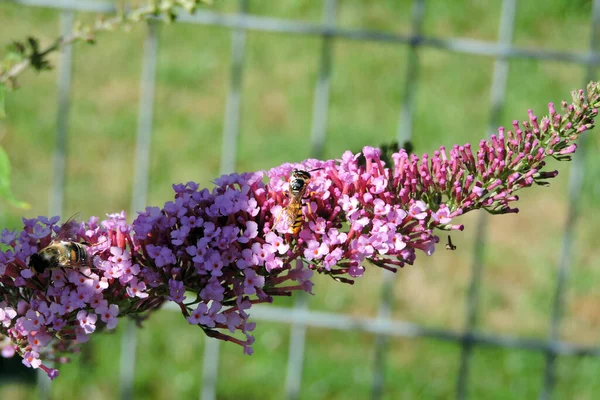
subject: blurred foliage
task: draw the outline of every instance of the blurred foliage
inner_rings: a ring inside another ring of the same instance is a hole
[[[30,208],[30,205],[24,202],[17,200],[14,196],[11,190],[10,178],[11,176],[11,169],[10,162],[8,156],[2,147],[0,147],[0,198],[3,198],[5,201],[14,206],[21,209],[26,209]]]
[[[142,47],[145,31],[140,23],[125,34],[106,34],[96,46],[76,46],[70,111],[65,214],[99,215],[129,208],[138,106]],[[217,176],[231,58],[231,30],[183,23],[163,27],[160,31],[148,205],[161,205],[172,198],[171,183],[195,180],[206,186]],[[562,163],[559,176],[549,188],[534,187],[521,193],[520,214],[489,218],[478,329],[505,334],[546,338],[567,207],[569,166]],[[251,171],[303,160],[309,153],[313,100],[321,47],[321,38],[247,31],[237,171]],[[406,46],[333,38],[331,89],[324,157],[337,158],[346,150],[388,143],[396,138],[399,112],[405,89]],[[420,47],[419,66],[412,142],[419,155],[444,145],[475,143],[487,135],[494,58]],[[32,205],[31,211],[0,210],[1,227],[20,228],[21,218],[47,214],[56,113],[55,71],[37,75],[27,72],[21,76],[22,86],[5,100],[9,118],[0,122],[0,143],[11,157],[14,195]],[[472,252],[477,214],[457,219],[466,226],[465,232],[451,235],[456,251],[441,251],[399,272],[395,279],[392,317],[432,327],[462,330],[465,319],[464,295],[471,275]],[[161,399],[198,397],[205,337],[175,313],[163,311],[149,320],[139,334],[135,381],[136,398]],[[600,249],[597,245],[599,165],[595,157],[600,141],[597,129],[588,134],[584,188],[573,251],[560,339],[595,345],[600,327]],[[301,399],[368,399],[372,377],[374,335],[308,328]],[[454,394],[460,356],[459,345],[427,339],[390,338],[386,354],[385,399],[451,398]],[[246,358],[236,346],[221,344],[218,399],[279,399],[284,397],[290,326],[257,321],[255,355]],[[550,0],[540,7],[538,2],[518,2],[514,44],[520,47],[583,53],[589,50],[591,2]],[[568,99],[570,90],[585,86],[586,68],[575,64],[516,58],[509,60],[510,70],[501,122],[508,127],[513,119],[525,120],[528,107],[544,116],[547,102]],[[512,399],[537,397],[541,386],[544,363],[543,355],[517,350],[476,347],[469,387],[471,398]],[[77,356],[52,385],[52,397],[109,399],[118,397],[120,329],[114,334],[92,339],[89,358],[84,362]],[[496,42],[501,3],[482,0],[428,0],[423,33],[435,37],[462,37]],[[377,312],[383,275],[372,269],[352,287],[317,277],[311,309],[373,317]],[[400,34],[410,33],[411,0],[349,0],[338,3],[337,25],[346,29],[368,29]],[[34,36],[46,47],[58,36],[59,11],[4,3],[0,3],[0,37],[8,41]],[[556,399],[595,399],[600,391],[600,359],[562,357],[558,359]],[[250,1],[249,12],[256,15],[321,23],[323,2],[293,0],[282,2]],[[0,399],[36,398],[35,389],[1,388]],[[218,1],[210,11],[232,13],[238,10],[236,1]],[[294,299],[278,299],[278,305],[291,306]],[[93,19],[95,15],[79,14],[79,19]]]

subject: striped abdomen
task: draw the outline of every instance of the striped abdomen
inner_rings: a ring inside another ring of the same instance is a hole
[[[303,221],[302,206],[301,200],[296,199],[298,198],[293,198],[291,202],[288,206],[286,210],[288,222],[290,225],[291,230],[294,235],[298,234],[302,226]]]
[[[69,252],[69,264],[83,265],[87,264],[88,258],[88,254],[85,246],[79,243],[75,242],[62,242],[65,246]]]

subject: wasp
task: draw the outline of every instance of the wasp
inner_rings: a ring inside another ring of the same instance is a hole
[[[445,250],[450,250],[452,251],[456,249],[458,247],[452,243],[451,237],[452,236],[448,235],[448,241],[445,247],[447,249]]]
[[[309,171],[297,169],[293,169],[289,182],[289,188],[288,197],[291,199],[280,215],[284,215],[291,229],[292,235],[297,235],[302,227],[303,219],[302,208],[303,210],[303,201],[308,184],[311,178],[310,172],[323,169],[324,168],[318,168]]]
[[[48,246],[31,255],[29,261],[28,266],[34,269],[39,275],[48,269],[84,267],[91,267],[90,257],[87,250],[90,244],[86,242],[78,241],[77,234],[80,225],[76,220],[79,214],[75,214],[64,223],[59,230]]]

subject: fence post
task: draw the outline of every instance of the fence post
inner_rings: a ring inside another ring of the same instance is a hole
[[[417,89],[419,68],[418,49],[422,32],[426,4],[425,0],[414,0],[412,10],[411,43],[407,50],[407,61],[404,88],[398,123],[397,139],[400,146],[411,139],[413,127],[414,108]],[[386,365],[386,355],[388,344],[388,339],[386,335],[377,335],[375,339],[373,377],[371,392],[371,399],[376,400],[382,399],[384,392],[385,371]],[[377,318],[385,320],[390,318],[392,304],[394,299],[393,282],[394,272],[383,270],[382,275],[381,298]]]
[[[327,119],[329,103],[331,67],[332,38],[327,32],[335,26],[337,0],[326,0],[323,9],[323,21],[325,25],[325,31],[322,37],[322,43],[318,76],[315,89],[311,135],[311,157],[319,158],[323,153],[327,127]],[[287,399],[295,400],[300,397],[305,351],[306,324],[294,323],[291,326],[288,361],[286,371],[285,390]],[[294,309],[301,312],[308,310],[308,304],[307,293],[300,292],[295,294]]]
[[[240,131],[241,99],[243,80],[243,70],[245,58],[246,31],[242,28],[237,28],[232,33],[231,67],[230,74],[230,82],[226,105],[222,148],[221,153],[220,174],[234,173],[237,155],[237,144]],[[202,385],[200,396],[200,400],[216,400],[220,344],[220,340],[206,337],[203,359]],[[247,14],[249,5],[248,0],[238,0],[238,15],[242,16]]]
[[[53,177],[49,200],[49,213],[51,216],[58,215],[62,217],[64,206],[64,189],[66,185],[66,167],[68,124],[70,99],[70,92],[72,72],[72,59],[73,53],[72,46],[67,46],[62,48],[60,56],[57,85],[58,84],[57,98],[58,98],[55,147],[53,155]],[[46,373],[38,368],[37,377],[38,395],[41,400],[50,399],[51,383]],[[72,11],[65,11],[60,14],[60,27],[61,35],[67,35],[72,31],[74,15]]]

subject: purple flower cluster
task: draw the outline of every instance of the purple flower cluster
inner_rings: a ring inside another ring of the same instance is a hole
[[[447,153],[443,147],[431,156],[416,157],[402,150],[392,155],[393,165],[385,165],[380,150],[366,146],[360,154],[344,153],[341,159],[325,161],[311,159],[298,164],[285,164],[265,172],[224,175],[216,180],[212,191],[193,183],[174,185],[175,197],[161,208],[148,206],[129,226],[124,213],[112,214],[100,224],[97,217],[78,225],[77,239],[86,244],[91,264],[73,268],[51,268],[39,274],[28,266],[30,256],[49,245],[59,230],[58,217],[24,220],[24,229],[19,232],[4,230],[0,236],[0,343],[3,357],[19,354],[27,366],[44,369],[52,379],[59,371],[46,367],[41,360],[64,361],[60,355],[70,353],[93,333],[115,327],[120,316],[142,317],[169,301],[176,302],[188,323],[201,327],[207,335],[242,345],[246,354],[252,353],[254,323],[249,320],[252,304],[271,302],[274,296],[289,296],[296,289],[312,293],[314,271],[347,283],[362,275],[369,264],[393,271],[415,261],[418,249],[430,256],[439,240],[433,230],[462,230],[464,226],[451,223],[454,217],[481,207],[493,213],[517,212],[509,204],[517,199],[514,191],[556,176],[557,172],[542,172],[545,157],[568,159],[578,135],[593,126],[600,86],[592,83],[585,98],[583,91],[575,92],[573,105],[564,104],[562,116],[550,104],[550,115],[540,121],[530,112],[528,122],[514,123],[512,132],[501,130],[489,140],[481,142],[475,154],[469,145],[455,146]],[[282,217],[290,214],[290,178],[295,168],[310,172],[311,178],[304,189],[305,198],[291,219]],[[299,232],[289,226],[299,217],[302,223]]]
[[[129,236],[130,228],[125,221],[125,214],[110,214],[108,219],[98,225],[98,218],[92,217],[86,224],[79,224],[80,230],[74,234],[83,242],[90,243],[89,253],[94,254],[93,264],[76,268],[64,268],[48,269],[41,274],[36,274],[28,265],[29,257],[50,244],[53,237],[60,228],[57,224],[59,217],[30,219],[23,219],[24,229],[19,233],[3,230],[0,241],[7,249],[0,253],[0,320],[3,326],[0,330],[3,356],[22,355],[25,365],[43,368],[51,378],[58,374],[58,370],[46,368],[41,362],[39,354],[74,351],[78,343],[84,343],[98,327],[112,329],[117,325],[120,310],[145,308],[143,301],[135,301],[136,297],[130,295],[138,286],[139,267],[133,264],[123,239]],[[46,357],[52,361],[62,361],[58,358]],[[139,291],[139,300],[144,297],[143,291]],[[146,309],[156,305],[156,300]]]

